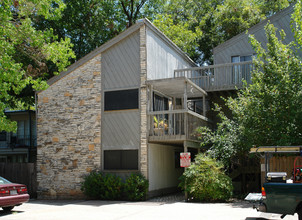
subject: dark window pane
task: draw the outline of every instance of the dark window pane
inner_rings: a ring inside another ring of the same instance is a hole
[[[169,108],[168,102],[168,98],[164,97],[158,95],[153,93],[154,94],[153,103],[153,110],[156,111],[161,111],[168,110]]]
[[[105,169],[120,169],[121,165],[121,151],[104,151],[104,163]]]
[[[4,131],[0,132],[0,141],[6,141],[6,133],[7,132]]]
[[[116,110],[136,109],[138,109],[138,89],[132,89],[130,90],[123,90],[115,91],[105,92],[105,111]]]
[[[104,169],[109,170],[138,170],[138,150],[105,150],[104,153]]]
[[[122,169],[137,170],[138,168],[138,151],[136,150],[125,150],[123,151],[122,152]]]

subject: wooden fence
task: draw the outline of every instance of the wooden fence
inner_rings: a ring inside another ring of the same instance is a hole
[[[32,199],[37,197],[37,187],[36,168],[36,164],[34,163],[0,163],[0,176],[1,176],[10,181],[16,183],[26,184],[29,193]]]
[[[286,172],[287,174],[287,179],[290,179],[292,175],[292,173],[294,166],[294,161],[297,156],[274,156],[270,158],[269,157],[268,168],[267,172]],[[262,172],[262,184],[265,180],[265,172]],[[265,159],[263,158],[261,158],[261,164],[265,164]],[[298,165],[302,166],[301,161],[298,162],[300,162]]]

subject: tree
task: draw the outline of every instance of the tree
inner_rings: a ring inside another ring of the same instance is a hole
[[[37,17],[34,19],[35,27],[40,30],[43,30],[51,28],[58,37],[60,39],[70,38],[73,45],[73,49],[76,55],[76,60],[78,60],[92,51],[121,32],[125,26],[125,22],[123,20],[121,10],[118,10],[120,4],[119,1],[80,0],[75,1],[71,0],[63,0],[66,6],[62,12],[62,16],[60,18],[55,20],[46,18],[42,16]],[[73,63],[75,60],[71,60]]]
[[[181,50],[187,53],[190,57],[194,57],[199,56],[199,55],[196,50],[197,44],[197,39],[202,33],[198,30],[194,31],[190,31],[189,24],[185,22],[179,22],[178,24],[174,24],[173,20],[171,15],[158,15],[156,20],[153,21],[153,24],[158,28],[164,33],[166,34],[168,38],[172,40]]]
[[[65,6],[60,0],[42,0],[38,1],[32,0],[27,0],[19,1],[3,0],[0,4],[0,71],[0,131],[14,131],[16,128],[16,123],[9,120],[4,113],[4,109],[21,109],[28,108],[33,104],[31,101],[25,102],[20,95],[25,88],[29,86],[36,90],[46,89],[47,83],[41,79],[47,71],[47,66],[46,62],[51,62],[56,68],[57,72],[63,71],[69,63],[69,58],[73,56],[70,40],[68,38],[57,41],[57,36],[53,34],[52,28],[42,31],[36,30],[32,25],[32,18],[35,16],[43,16],[49,19],[57,19],[60,15]]]
[[[143,6],[147,0],[120,0],[121,6],[122,4],[123,11],[126,16],[128,21],[127,23],[127,27],[128,27],[132,26],[137,19],[139,15],[140,11],[140,10]]]
[[[196,157],[194,162],[186,169],[181,177],[180,187],[189,193],[191,199],[195,201],[226,201],[230,199],[232,195],[233,188],[231,179],[224,173],[223,169],[223,165],[219,162],[205,154],[198,154]]]
[[[209,153],[225,162],[235,156],[246,154],[252,146],[268,146],[272,145],[281,146],[288,145],[290,146],[302,144],[302,65],[301,58],[293,49],[298,47],[294,42],[287,44],[282,42],[286,36],[283,30],[280,31],[281,40],[277,36],[276,29],[272,24],[268,23],[265,27],[267,39],[266,49],[252,36],[250,36],[250,41],[257,55],[254,61],[254,70],[252,74],[252,84],[239,91],[237,98],[227,98],[226,103],[232,112],[233,119],[222,117],[222,121],[218,126],[217,131],[210,133],[205,133],[206,129],[201,129],[204,141],[203,145],[207,144],[210,145]],[[297,42],[301,43],[300,39],[301,33],[301,1],[299,0],[295,7],[295,11],[293,15],[295,37]]]

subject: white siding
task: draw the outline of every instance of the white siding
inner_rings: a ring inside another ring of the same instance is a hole
[[[151,30],[148,28],[146,29],[147,41],[147,79],[149,80],[166,78],[170,78],[174,77],[174,70],[177,69],[187,68],[193,65],[187,61],[174,49],[170,46],[163,40]]]
[[[149,191],[157,190],[162,189],[178,186],[179,178],[183,172],[183,168],[175,168],[175,159],[174,157],[176,148],[178,151],[183,148],[177,148],[172,146],[155,144],[149,144],[148,152],[149,182]]]

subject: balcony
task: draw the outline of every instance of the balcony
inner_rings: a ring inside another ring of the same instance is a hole
[[[194,83],[207,92],[222,91],[233,90],[242,88],[245,80],[247,84],[251,84],[251,73],[253,68],[252,61],[247,61],[249,62],[232,63],[215,65],[182,69],[174,70],[174,77],[176,78],[181,77],[185,77],[189,79]]]
[[[152,142],[180,143],[184,141],[198,141],[198,134],[195,132],[197,127],[204,126],[209,126],[209,120],[205,117],[194,112],[189,110],[171,110],[169,111],[164,111],[150,112],[149,115],[150,126],[148,130],[149,130],[149,141]]]
[[[36,140],[38,139],[34,136],[29,137],[31,136],[24,135],[26,136],[13,136],[10,138],[10,142],[9,144],[11,148],[21,148],[36,147],[37,145]]]
[[[168,144],[182,144],[186,141],[199,142],[195,129],[201,126],[208,126],[211,124],[210,120],[206,117],[206,99],[207,93],[190,80],[185,77],[179,77],[177,78],[170,78],[166,79],[150,80],[146,82],[148,90],[148,130],[149,142]],[[166,105],[163,100],[161,100],[162,104],[169,110],[158,110],[158,104],[155,97],[159,95],[166,98]]]

